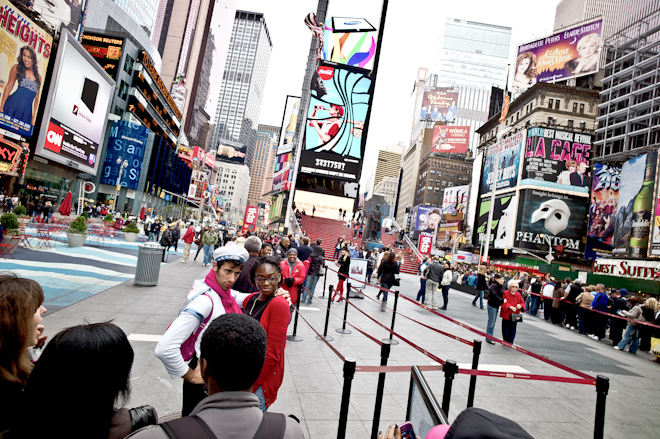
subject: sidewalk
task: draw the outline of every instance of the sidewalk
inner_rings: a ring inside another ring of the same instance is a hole
[[[49,315],[44,320],[47,334],[51,336],[63,328],[80,323],[112,320],[128,334],[135,352],[131,383],[133,391],[129,406],[152,404],[163,419],[175,416],[180,412],[182,379],[171,380],[160,362],[153,354],[156,342],[174,318],[193,280],[203,278],[208,271],[198,262],[187,264],[172,262],[162,267],[158,287],[136,287],[130,280]],[[611,385],[607,403],[605,435],[609,438],[633,437],[656,438],[660,425],[656,410],[660,384],[657,379],[658,365],[647,361],[648,356],[628,354],[538,319],[526,317],[519,326],[516,344],[592,375],[603,373],[609,377]],[[475,405],[519,422],[531,435],[538,438],[591,437],[593,433],[596,394],[594,386],[485,377],[478,377]],[[270,411],[296,415],[300,419],[306,437],[316,439],[336,437],[343,379],[342,374],[343,363],[300,319],[297,334],[303,337],[302,343],[287,342],[284,382]],[[442,359],[453,359],[462,367],[470,367],[472,348],[422,327],[404,318],[397,317],[395,331]],[[371,432],[377,380],[376,373],[357,373],[353,383],[347,437],[365,439]],[[500,345],[493,346],[483,343],[480,365],[486,370],[564,376],[571,375],[557,368]],[[332,344],[346,357],[356,358],[358,365],[379,365],[381,347],[354,330],[352,334],[344,335],[335,332],[341,325],[340,319],[331,313],[328,334],[335,338]],[[379,430],[385,430],[389,424],[405,422],[410,373],[387,373]],[[447,315],[482,330],[486,327],[486,312],[470,305],[472,297],[452,289]],[[399,311],[426,324],[470,340],[481,338],[402,299],[399,303]],[[402,342],[393,346],[388,366],[433,365],[432,359]],[[449,418],[451,422],[465,408],[469,382],[468,375],[458,375],[454,382]],[[378,339],[388,337],[387,331],[350,308],[347,320]],[[316,301],[311,305],[301,305],[301,312],[320,333],[323,329],[325,309]],[[352,302],[387,327],[391,322],[391,312],[381,313],[374,302],[366,299]],[[426,378],[437,399],[441,403],[444,380],[442,371],[425,372]],[[420,285],[417,276],[402,275],[401,292],[414,299]],[[343,316],[343,304],[331,308],[339,316]],[[336,284],[336,275],[328,270],[328,282]],[[375,298],[375,289],[369,287],[365,292]],[[501,335],[499,321],[494,336]],[[318,282],[317,296],[324,284]],[[387,305],[394,305],[392,296]]]

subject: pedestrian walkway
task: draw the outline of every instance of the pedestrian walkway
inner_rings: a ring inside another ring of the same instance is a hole
[[[181,409],[182,379],[171,380],[160,361],[152,354],[157,341],[174,318],[193,280],[203,278],[208,271],[199,260],[188,264],[170,263],[161,268],[159,285],[155,287],[136,287],[130,280],[48,315],[44,321],[49,335],[74,324],[112,320],[128,334],[135,352],[135,359],[131,381],[133,392],[129,406],[148,404],[155,406],[161,418],[177,416]],[[560,362],[575,360],[571,366],[592,375],[603,372],[612,380],[608,399],[605,431],[608,438],[633,437],[647,438],[656,437],[660,422],[656,414],[656,402],[660,384],[657,379],[658,367],[643,357],[615,352],[610,347],[537,319],[527,318],[520,326],[515,343]],[[590,437],[593,431],[596,393],[593,386],[501,378],[479,377],[474,405],[518,421],[535,438]],[[298,330],[303,342],[287,342],[285,378],[271,411],[295,415],[300,418],[305,436],[312,439],[336,437],[343,379],[343,362],[299,319]],[[462,367],[469,367],[472,356],[471,347],[426,329],[407,319],[397,317],[395,330],[442,360],[453,359]],[[357,373],[353,382],[346,437],[362,439],[370,435],[378,376],[374,373]],[[571,376],[558,368],[500,345],[492,346],[483,343],[480,369],[516,373]],[[358,365],[376,366],[380,361],[380,346],[355,331],[345,336],[334,331],[341,326],[342,304],[334,303],[327,333],[335,338],[331,343],[343,356],[356,358]],[[380,429],[405,420],[410,373],[387,373]],[[471,296],[452,289],[447,314],[463,323],[484,330],[486,321],[486,312],[471,306]],[[405,300],[399,300],[399,311],[426,324],[469,340],[478,338],[471,332],[430,313]],[[402,342],[394,346],[387,366],[433,365],[432,359]],[[467,375],[458,375],[454,382],[449,419],[453,420],[465,408],[469,379]],[[349,309],[349,321],[377,339],[388,337],[387,331],[353,309]],[[301,314],[319,331],[323,331],[326,297],[324,301],[301,306]],[[377,303],[365,299],[352,302],[387,327],[391,322],[391,312],[379,312]],[[424,373],[437,400],[442,401],[443,375],[439,370]],[[402,275],[401,292],[414,299],[420,282],[416,276]],[[376,289],[367,286],[366,294],[375,297]],[[336,284],[336,277],[330,271],[328,282]],[[319,294],[323,286],[322,280],[316,288]],[[499,337],[499,320],[495,335]]]

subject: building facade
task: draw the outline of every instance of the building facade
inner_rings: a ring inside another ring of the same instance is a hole
[[[468,158],[451,158],[447,156],[441,157],[428,155],[421,163],[417,180],[414,201],[414,205],[441,206],[443,202],[443,194],[445,189],[450,187],[466,185],[470,184],[472,169],[472,160]]]
[[[251,182],[249,169],[246,165],[223,162],[216,161],[211,181],[218,187],[220,193],[226,200],[224,207],[225,213],[223,219],[232,225],[236,225],[243,217],[247,205],[248,194]]]
[[[257,138],[255,144],[254,154],[250,171],[251,181],[248,196],[248,205],[255,206],[260,202],[262,202],[263,194],[271,191],[262,192],[266,183],[268,175],[268,169],[270,166],[272,172],[273,150],[276,143],[276,138],[273,132],[261,130],[257,132]],[[271,185],[272,183],[272,174],[271,175]]]
[[[218,156],[218,160],[229,161],[236,163],[244,163],[250,167],[253,157],[260,110],[272,45],[271,40],[263,13],[236,11],[224,70],[222,74],[222,85],[217,101],[217,108],[213,120],[213,127],[210,148],[220,150],[220,144],[233,148],[238,154],[233,157]]]
[[[397,190],[398,184],[398,177],[386,177],[388,176],[382,178],[380,182],[373,188],[373,193],[379,195],[383,195],[390,208],[390,212],[394,212],[393,211],[396,201]]]
[[[377,166],[374,174],[373,187],[367,188],[375,191],[375,187],[386,177],[393,178],[398,181],[399,171],[401,159],[402,145],[394,144],[386,148],[388,149],[378,151]]]

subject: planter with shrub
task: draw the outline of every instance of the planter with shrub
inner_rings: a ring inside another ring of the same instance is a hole
[[[3,238],[1,242],[3,244],[8,244],[12,237],[16,235],[22,235],[21,231],[19,227],[19,223],[18,219],[15,214],[11,213],[6,213],[0,217],[0,224],[2,225],[3,233]],[[13,249],[9,252],[13,254]]]
[[[83,216],[79,216],[71,223],[69,227],[66,231],[68,244],[71,247],[81,247],[83,246],[88,235],[87,229],[87,221]]]
[[[122,230],[124,234],[124,237],[127,242],[135,242],[140,232],[140,231],[135,224],[136,223],[130,222],[125,226]]]

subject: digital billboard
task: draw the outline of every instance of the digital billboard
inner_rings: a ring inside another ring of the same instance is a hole
[[[585,224],[587,213],[587,198],[576,195],[570,195],[538,190],[528,189],[521,192],[520,209],[518,209],[518,216],[515,235],[515,247],[533,250],[546,255],[551,247],[555,251],[581,258],[585,248],[584,240]]]
[[[491,225],[490,238],[493,248],[503,249],[512,247],[515,221],[516,215],[516,193],[496,195],[495,200]],[[485,242],[487,234],[487,225],[491,202],[490,196],[481,200],[478,211],[477,230],[479,242]]]
[[[53,77],[44,112],[44,117],[35,154],[96,176],[101,156],[101,149],[114,89],[115,83],[86,50],[71,35],[67,30],[63,29],[61,34]]]
[[[442,126],[434,126],[433,131],[432,152],[443,153],[459,153],[464,154],[467,152],[469,145],[470,126]]]
[[[625,257],[642,258],[646,257],[649,244],[649,238],[654,200],[654,187],[656,174],[658,150],[630,159],[622,165],[613,238],[613,257]],[[653,240],[657,239],[654,235]]]
[[[427,233],[435,236],[437,233],[438,224],[442,219],[442,213],[441,215],[442,208],[438,207],[418,205],[413,208],[413,215],[414,219],[413,221],[414,229],[412,230],[413,238],[417,239],[421,233]]]
[[[593,260],[599,257],[611,256],[613,237],[615,226],[615,214],[617,209],[620,181],[621,167],[598,163],[594,163],[591,198],[585,255],[585,259]]]
[[[85,48],[97,61],[111,78],[115,79],[118,71],[119,65],[121,61],[124,38],[105,35],[93,33],[85,32],[82,37],[82,43]]]
[[[32,1],[24,1],[25,4],[32,3],[32,9],[41,15],[41,19],[50,25],[55,29],[59,29],[61,24],[77,39],[80,40],[80,35],[83,31],[88,4],[88,0],[34,0]]]
[[[0,134],[0,175],[5,175],[23,178],[29,155],[29,145],[25,142],[18,142],[14,139]]]
[[[371,70],[373,65],[376,48],[376,41],[373,35],[370,33],[376,30],[366,19],[360,18],[338,17],[331,17],[326,22],[323,39],[322,59],[333,62],[361,68]]]
[[[280,132],[280,136],[276,154],[279,155],[293,151],[293,142],[299,113],[300,97],[286,95],[285,107]]]
[[[459,235],[461,232],[462,221],[439,221],[437,228],[436,245],[441,246],[449,246],[453,245],[455,237]]]
[[[137,190],[143,163],[144,155],[149,134],[149,130],[144,126],[126,121],[113,121],[110,130],[107,149],[101,175],[100,183],[115,186],[118,184],[117,180],[120,168],[116,161],[119,157],[123,163],[125,159],[128,163],[128,167],[123,169],[120,181],[120,185],[129,189]]]
[[[541,127],[532,127],[527,130],[527,137],[524,156],[525,155],[520,186],[532,185],[552,189],[559,189],[588,194],[591,181],[589,167],[589,158],[591,157],[593,136],[588,134]]]
[[[32,137],[37,112],[43,91],[44,76],[48,68],[50,59],[53,40],[52,36],[38,26],[7,0],[0,0],[0,60],[4,58],[0,65],[0,128],[7,130],[25,137]]]
[[[451,220],[462,221],[463,218],[467,211],[470,187],[469,185],[464,185],[460,186],[456,186],[445,188],[443,191],[442,213],[445,220]]]
[[[303,190],[296,189],[294,199],[297,209],[301,210],[305,210],[307,215],[311,215],[314,208],[316,208],[314,216],[336,220],[339,218],[338,214],[340,208],[342,211],[353,212],[354,200],[347,198],[315,193]]]
[[[276,157],[275,165],[273,175],[272,191],[277,192],[291,189],[292,174],[291,163],[293,157],[293,153],[289,152]]]
[[[517,184],[519,170],[525,137],[524,132],[519,132],[504,139],[499,143],[489,146],[486,155],[481,184],[481,193],[484,194],[491,192],[495,184],[497,185],[497,190],[514,188]],[[497,177],[495,177],[495,168],[497,165]]]
[[[453,122],[457,116],[458,91],[448,87],[436,87],[424,91],[422,101],[422,105],[420,113],[420,120],[436,121]]]
[[[324,176],[357,183],[360,179],[364,148],[362,136],[369,105],[371,81],[366,71],[322,62],[312,78],[310,103],[308,108],[304,147],[300,159],[300,173],[318,176]]]
[[[568,79],[597,72],[599,68],[600,51],[603,24],[602,19],[566,29],[547,37],[518,46],[517,55],[512,85],[513,89],[524,90],[539,82],[551,82]]]

